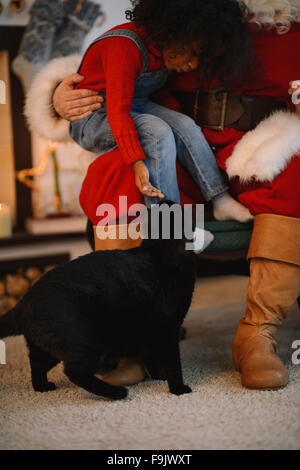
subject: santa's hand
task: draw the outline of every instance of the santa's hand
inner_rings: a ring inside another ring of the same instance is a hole
[[[86,89],[74,89],[74,86],[84,80],[84,77],[76,73],[65,78],[57,87],[53,95],[53,107],[59,116],[69,121],[75,121],[83,118],[87,116],[96,109],[101,109],[103,98],[98,95],[98,92]]]

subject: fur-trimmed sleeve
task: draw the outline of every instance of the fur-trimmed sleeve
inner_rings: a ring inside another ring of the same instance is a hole
[[[80,64],[81,56],[76,54],[66,57],[54,59],[47,64],[35,77],[26,98],[24,113],[26,117],[29,128],[35,131],[46,139],[59,142],[70,142],[69,131],[69,122],[57,116],[53,108],[52,101],[52,96],[57,85],[65,78],[69,75],[76,72]]]
[[[279,111],[274,113],[263,121],[253,130],[246,133],[236,146],[232,154],[226,161],[226,170],[229,177],[232,178],[238,176],[243,183],[247,183],[252,181],[267,182],[272,182],[287,166],[293,157],[300,154],[300,117],[295,113]]]

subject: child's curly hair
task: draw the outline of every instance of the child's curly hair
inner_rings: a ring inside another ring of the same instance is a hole
[[[127,19],[135,22],[137,27],[144,27],[149,38],[153,41],[157,48],[161,49],[170,43],[187,44],[193,41],[199,41],[199,45],[202,50],[200,58],[200,69],[205,80],[218,76],[225,84],[236,83],[236,79],[240,78],[252,58],[251,42],[247,30],[245,18],[248,10],[236,0],[131,0],[133,9],[125,12]]]

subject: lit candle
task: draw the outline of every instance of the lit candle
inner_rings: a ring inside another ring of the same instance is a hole
[[[11,213],[10,209],[8,205],[4,203],[0,203],[0,238],[4,238],[9,237],[12,235],[12,226]]]

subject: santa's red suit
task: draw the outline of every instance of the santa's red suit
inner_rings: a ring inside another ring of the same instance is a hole
[[[275,28],[267,28],[249,25],[255,53],[261,65],[253,70],[254,78],[234,93],[249,96],[263,96],[286,102],[289,111],[280,111],[262,121],[254,130],[244,133],[228,127],[221,131],[203,129],[208,142],[216,149],[215,153],[219,166],[226,171],[231,179],[231,190],[256,218],[249,254],[251,262],[251,275],[248,293],[248,306],[246,316],[240,322],[233,346],[233,354],[236,367],[242,372],[242,383],[249,388],[276,388],[286,385],[288,378],[287,371],[276,354],[276,343],[274,339],[276,328],[286,316],[292,304],[300,295],[300,119],[294,111],[288,91],[290,81],[300,79],[300,23],[294,23],[286,34],[278,34]],[[118,207],[119,195],[128,195],[128,205],[144,201],[135,186],[132,169],[125,164],[117,148],[112,152],[95,159],[89,169],[82,187],[80,199],[85,212],[95,226],[99,219],[96,215],[98,205],[105,202]],[[36,78],[28,96],[26,108],[31,127],[47,138],[58,141],[68,141],[68,123],[52,114],[50,107],[54,86],[67,75],[75,71],[81,58],[75,56],[63,59],[56,59],[43,69]],[[178,164],[178,178],[181,191],[182,202],[204,202],[201,194],[190,176]],[[200,87],[196,72],[172,76],[169,87],[176,92],[193,92]],[[215,88],[219,83],[213,82],[206,86]]]

